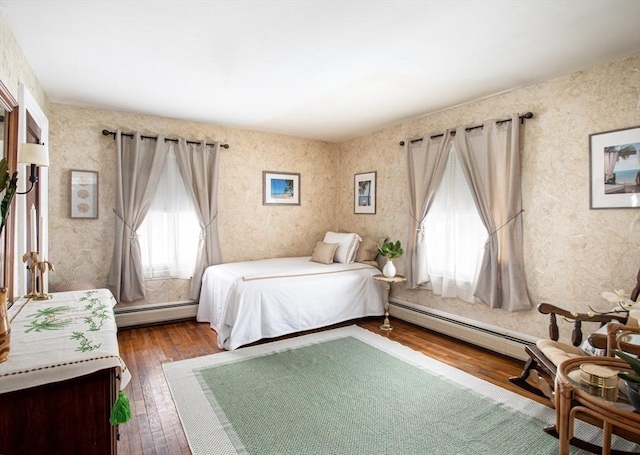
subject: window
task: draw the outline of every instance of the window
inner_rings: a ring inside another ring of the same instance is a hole
[[[173,148],[170,148],[165,166],[155,195],[147,215],[137,232],[139,237],[145,279],[180,278],[190,278],[194,270],[200,233],[200,228],[195,209],[188,195],[178,168]]]
[[[458,159],[455,148],[452,144],[452,149],[447,162],[443,179],[432,206],[424,222],[424,242],[418,244],[423,250],[420,257],[426,258],[426,270],[430,278],[433,292],[444,297],[455,297],[471,303],[475,300],[473,296],[488,234],[480,218]]]

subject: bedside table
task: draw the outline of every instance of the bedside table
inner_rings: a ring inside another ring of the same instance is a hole
[[[393,326],[390,325],[389,320],[389,296],[392,283],[398,283],[406,281],[406,277],[399,275],[390,278],[380,274],[373,276],[373,279],[381,282],[385,283],[386,288],[385,299],[385,316],[383,324],[378,327],[382,330],[389,331],[393,330]]]

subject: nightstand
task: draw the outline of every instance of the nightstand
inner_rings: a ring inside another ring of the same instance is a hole
[[[393,330],[393,326],[390,325],[389,320],[389,298],[391,286],[392,283],[398,283],[406,281],[406,277],[399,275],[392,277],[387,277],[381,274],[373,275],[373,279],[385,283],[386,288],[385,299],[385,316],[383,324],[378,327],[382,330],[389,331]]]

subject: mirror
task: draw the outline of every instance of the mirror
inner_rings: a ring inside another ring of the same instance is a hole
[[[5,125],[4,123],[6,112],[7,111],[4,108],[0,109],[0,154],[1,152],[0,158],[6,156],[4,148],[4,136],[5,134],[4,129]]]
[[[4,84],[0,80],[0,116],[2,120],[0,127],[1,140],[0,149],[3,157],[7,158],[10,171],[15,170],[17,165],[18,123],[18,103]],[[14,241],[15,229],[15,211],[12,207],[7,223],[0,239],[0,262],[1,266],[0,277],[0,286],[5,286],[8,290],[9,302],[15,301],[15,290],[13,284],[13,278],[15,263]]]
[[[0,110],[0,159],[6,157],[7,155],[4,141],[6,132],[5,131],[5,120],[7,113],[3,106]],[[4,286],[6,282],[5,271],[5,262],[3,259],[0,263],[0,277],[2,277],[0,280],[0,286]],[[5,240],[5,236],[4,231],[0,237],[0,245],[4,245]],[[2,252],[4,254],[4,248]]]

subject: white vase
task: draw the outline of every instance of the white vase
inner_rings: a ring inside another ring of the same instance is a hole
[[[388,278],[390,278],[395,277],[396,273],[396,269],[391,259],[387,259],[387,261],[383,268],[383,275]]]

